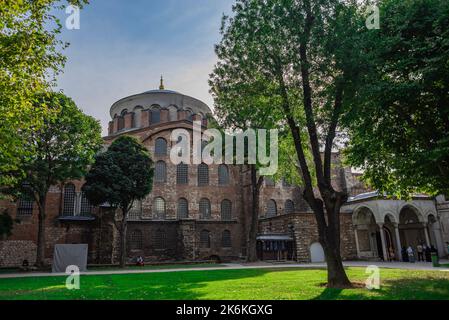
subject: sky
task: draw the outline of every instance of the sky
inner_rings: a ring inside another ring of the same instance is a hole
[[[208,78],[216,61],[214,46],[220,39],[220,26],[223,13],[230,14],[234,0],[93,0],[80,11],[80,30],[69,30],[65,28],[65,20],[69,15],[62,11],[57,14],[63,24],[63,28],[60,39],[71,44],[64,52],[68,59],[62,74],[58,78],[58,89],[62,89],[66,95],[70,96],[83,111],[101,121],[104,136],[107,134],[107,125],[110,120],[109,109],[114,102],[126,96],[158,88],[161,75],[164,75],[165,89],[174,90],[199,99],[213,107],[213,101],[209,93]]]

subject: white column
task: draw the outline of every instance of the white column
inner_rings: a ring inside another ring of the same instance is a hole
[[[357,257],[360,258],[360,255],[359,242],[357,230],[357,226],[355,226],[354,229],[355,241],[356,245]]]
[[[380,231],[381,241],[382,245],[382,249],[384,260],[384,261],[388,261],[388,257],[387,252],[385,241],[385,236],[383,228],[383,223],[378,223],[378,224]]]
[[[430,246],[430,241],[427,227],[427,223],[423,223],[424,228],[425,238],[427,246]]]
[[[397,258],[400,262],[401,261],[403,257],[402,256],[402,250],[401,246],[399,230],[398,225],[396,222],[394,225],[395,230],[396,244],[397,249],[396,252]]]

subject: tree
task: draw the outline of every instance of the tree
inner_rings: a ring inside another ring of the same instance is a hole
[[[22,156],[20,164],[17,171],[7,173],[12,177],[16,178],[19,184],[8,189],[9,193],[17,192],[32,196],[38,207],[39,212],[38,219],[37,266],[42,267],[44,263],[45,253],[45,229],[47,196],[50,186],[64,183],[65,181],[78,179],[83,177],[89,165],[93,162],[95,153],[100,149],[102,141],[101,136],[101,128],[98,122],[93,118],[84,114],[71,99],[61,93],[44,93],[36,97],[37,109],[42,104],[51,111],[42,118],[43,125],[30,131],[29,140],[26,145],[26,151]]]
[[[86,196],[93,205],[99,205],[107,203],[114,209],[120,209],[122,214],[120,226],[116,225],[120,235],[120,266],[125,268],[126,260],[126,246],[127,224],[128,214],[135,201],[142,199],[151,192],[154,172],[153,162],[147,150],[136,138],[129,136],[121,136],[112,143],[106,152],[97,155],[94,164],[86,176],[86,182],[83,187]],[[113,218],[116,224],[117,219]]]
[[[267,92],[270,88],[270,84],[265,81],[263,77],[257,78],[261,81],[255,81],[256,85],[249,86],[245,83],[235,82],[217,81],[218,77],[212,75],[210,82],[211,92],[214,98],[214,103],[215,109],[221,128],[236,130],[244,132],[248,129],[267,128],[274,128],[274,124],[278,121],[277,114],[270,111],[269,107],[273,102],[268,98],[260,94],[260,92]],[[247,237],[247,262],[252,262],[257,261],[257,235],[259,216],[259,205],[260,191],[264,180],[264,176],[258,174],[258,168],[260,164],[256,162],[255,164],[249,164],[251,184],[251,215],[248,220],[249,226]],[[248,155],[248,150],[245,150],[245,154]],[[217,67],[214,72],[219,72]],[[254,112],[255,109],[260,111]]]
[[[10,236],[13,228],[14,221],[7,211],[8,210],[3,210],[3,211],[0,215],[0,239],[3,239],[4,236]]]
[[[54,83],[55,77],[64,65],[65,57],[59,52],[59,48],[64,48],[68,45],[56,39],[60,31],[61,25],[57,18],[51,14],[51,10],[59,8],[64,2],[80,6],[88,2],[84,0],[72,0],[68,1],[52,0],[45,0],[29,1],[21,0],[19,1],[2,1],[0,8],[0,146],[0,186],[11,186],[19,181],[17,174],[11,175],[5,173],[10,172],[18,172],[23,157],[29,150],[27,142],[30,138],[31,130],[43,125],[43,120],[45,113],[52,112],[43,105],[36,104],[35,98],[37,93],[49,90]],[[26,173],[21,171],[22,178]]]
[[[351,117],[345,121],[350,137],[348,148],[345,153],[349,164],[363,169],[365,180],[375,188],[391,195],[406,197],[415,192],[422,192],[434,195],[439,194],[449,194],[449,104],[449,11],[449,2],[444,0],[418,0],[402,1],[384,0],[379,3],[381,16],[381,28],[375,32],[366,33],[363,42],[367,58],[365,64],[370,68],[361,81]]]
[[[332,184],[331,167],[331,155],[338,128],[343,115],[348,111],[347,102],[353,91],[352,86],[357,80],[357,74],[360,69],[358,31],[364,26],[353,5],[334,0],[239,0],[233,7],[233,18],[224,17],[222,39],[215,49],[219,59],[211,79],[220,91],[220,83],[245,83],[256,88],[255,80],[259,75],[264,77],[266,83],[273,83],[278,102],[270,107],[275,112],[281,112],[284,120],[279,126],[286,124],[291,133],[298,164],[298,170],[304,186],[303,196],[314,212],[318,227],[320,241],[325,253],[328,269],[328,287],[346,287],[351,285],[343,267],[340,251],[340,209],[347,199],[346,190],[336,190]],[[306,151],[309,147],[312,157],[312,169],[307,160]],[[303,138],[302,130],[307,132],[307,139]],[[313,192],[316,184],[319,197]],[[266,92],[265,97],[271,96],[271,92]],[[222,90],[231,90],[228,85]],[[258,112],[256,104],[253,112]],[[234,92],[234,96],[238,96],[239,92]]]

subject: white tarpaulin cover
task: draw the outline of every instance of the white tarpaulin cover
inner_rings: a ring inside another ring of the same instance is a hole
[[[52,269],[52,273],[65,273],[67,267],[73,265],[78,267],[80,271],[87,271],[87,264],[88,244],[57,244],[54,248],[54,253]]]

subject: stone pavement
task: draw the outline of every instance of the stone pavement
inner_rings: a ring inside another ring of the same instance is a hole
[[[300,264],[288,262],[258,262],[256,263],[231,263],[218,265],[217,267],[201,267],[158,269],[137,269],[115,270],[94,271],[82,272],[81,275],[100,275],[123,274],[159,273],[164,272],[198,271],[241,269],[250,269],[295,268],[326,268],[326,263],[304,263]],[[409,270],[415,270],[438,271],[449,272],[449,268],[433,268],[431,263],[423,262],[410,263],[404,262],[392,262],[370,261],[345,261],[344,265],[348,267],[365,267],[373,265],[377,266],[380,268],[387,268]],[[45,273],[32,272],[28,273],[22,273],[0,274],[0,279],[5,278],[45,277],[52,276],[68,276],[64,273]],[[449,260],[441,260],[440,263],[445,264],[449,264]]]

